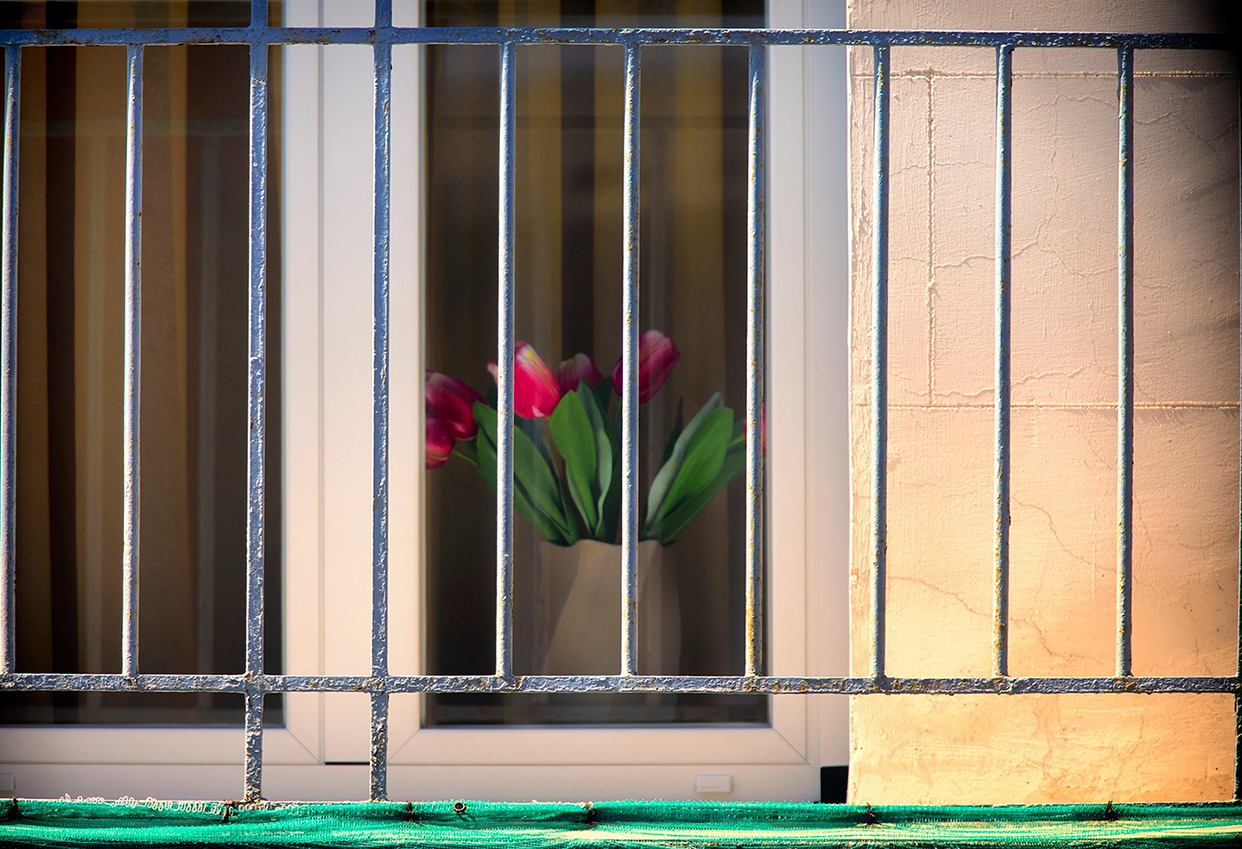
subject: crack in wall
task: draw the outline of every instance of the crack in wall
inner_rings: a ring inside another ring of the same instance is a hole
[[[1010,502],[1024,509],[1036,511],[1045,517],[1048,530],[1061,550],[1072,559],[1084,565],[1094,572],[1099,570],[1099,566],[1095,561],[1082,556],[1073,551],[1069,547],[1061,538],[1056,528],[1052,514],[1046,509],[1038,505],[1024,502],[1010,493]]]

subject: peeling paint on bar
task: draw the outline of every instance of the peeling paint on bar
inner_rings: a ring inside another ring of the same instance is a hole
[[[245,702],[244,739],[245,754],[244,759],[244,790],[243,801],[247,803],[256,803],[262,801],[261,785],[264,691],[247,691]]]
[[[116,29],[14,30],[0,32],[0,44],[85,46],[141,44],[373,44],[384,40],[396,44],[558,44],[741,45],[959,46],[998,47],[1008,44],[1018,47],[1076,47],[1152,49],[1231,49],[1226,36],[1214,34],[1168,33],[1102,33],[1080,32],[786,29],[660,28],[515,28],[493,27],[437,28],[259,27]]]
[[[266,269],[268,50],[266,44],[252,44],[250,48],[249,133],[250,157],[249,214],[248,394],[247,409],[248,423],[246,549],[246,592],[247,624],[245,666],[247,677],[256,678],[264,672],[264,597],[265,517]],[[263,701],[260,694],[249,693],[246,702],[244,800],[251,802],[261,799]],[[257,28],[265,25],[267,20],[267,0],[251,0],[252,24]]]
[[[621,590],[621,670],[623,677],[636,674],[637,636],[637,589],[638,503],[638,449],[639,250],[640,114],[640,49],[637,44],[628,44],[625,53],[624,145],[623,184],[623,377],[621,415],[622,462],[621,507],[622,583]]]
[[[871,582],[872,604],[871,639],[871,672],[874,679],[883,679],[885,674],[887,499],[887,315],[889,183],[889,101],[890,49],[884,46],[874,48],[874,143],[872,235],[873,243],[871,341],[872,412],[871,431],[872,474],[871,515]]]
[[[0,214],[3,220],[0,242],[0,299],[2,306],[0,326],[0,402],[3,408],[0,430],[0,496],[4,500],[0,512],[0,677],[15,671],[16,432],[17,304],[18,281],[17,272],[20,88],[21,48],[9,46],[5,50],[4,88],[5,92],[3,171],[3,185]]]
[[[1012,49],[1010,44],[997,49],[996,116],[996,270],[995,313],[996,336],[995,359],[995,457],[993,645],[993,675],[1008,676],[1008,625],[1010,502],[1010,459],[1011,443],[1010,420],[1011,214]]]
[[[747,347],[746,452],[746,496],[745,675],[754,676],[760,672],[763,623],[762,615],[763,523],[763,431],[764,401],[765,259],[766,187],[765,179],[766,139],[765,125],[766,47],[753,45],[749,50],[749,138],[748,142]]]
[[[391,195],[390,178],[392,46],[383,41],[374,45],[374,226],[373,329],[373,448],[372,553],[372,675],[381,678],[388,674],[389,494],[390,314],[390,227]],[[387,799],[388,695],[382,691],[371,695],[370,800],[379,801]],[[391,0],[379,0],[376,5],[377,25],[391,24]]]
[[[369,754],[370,768],[369,773],[370,779],[369,798],[371,802],[387,800],[387,770],[389,735],[389,708],[390,696],[387,691],[371,693],[370,716],[370,747]]]
[[[1134,401],[1133,274],[1133,48],[1124,47],[1118,51],[1118,134],[1119,140],[1118,183],[1118,352],[1117,496],[1118,526],[1117,532],[1116,667],[1118,676],[1130,676],[1132,669],[1132,548]]]
[[[1242,679],[1224,676],[1076,677],[896,678],[797,676],[662,676],[636,675],[514,676],[506,679],[493,676],[422,676],[190,675],[144,674],[132,679],[120,674],[16,673],[0,677],[0,691],[211,692],[254,694],[285,692],[334,692],[402,694],[427,693],[701,693],[795,695],[799,694],[910,695],[1121,693],[1146,694],[1173,693],[1242,693]]]
[[[138,675],[138,652],[140,541],[140,406],[141,384],[141,254],[142,186],[143,48],[140,44],[127,47],[127,123],[125,244],[123,434],[124,455],[123,494],[122,671],[129,676]]]
[[[515,268],[514,261],[515,231],[516,61],[514,44],[501,45],[500,60],[498,233],[497,400],[497,477],[496,602],[496,676],[507,679],[512,675],[513,513],[514,464],[513,444],[515,342]]]

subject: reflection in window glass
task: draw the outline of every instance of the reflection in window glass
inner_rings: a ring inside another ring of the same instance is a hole
[[[142,298],[140,671],[147,673],[236,673],[244,668],[248,239],[248,49],[243,46],[188,46],[145,49]],[[126,77],[123,47],[23,49],[20,160],[17,477],[16,656],[19,672],[119,672],[121,655],[122,405]],[[10,693],[0,698],[0,722],[117,723],[240,723],[240,699],[224,694]],[[5,3],[3,26],[91,27],[245,25],[250,17],[247,2]],[[268,252],[267,672],[280,671],[280,488],[281,447],[279,238],[272,238]],[[273,108],[269,213],[279,222],[279,115]],[[272,52],[270,97],[280,103],[279,51]],[[279,722],[280,699],[269,701],[269,717]]]
[[[620,403],[611,378],[621,345],[622,267],[623,51],[616,47],[530,45],[517,49],[516,337],[523,341],[517,380],[514,665],[516,674],[619,673],[620,552],[615,492],[620,473],[615,427]],[[639,547],[639,673],[739,674],[743,671],[744,495],[736,425],[745,416],[746,50],[715,47],[655,47],[643,49],[641,109],[641,330],[646,331],[640,414],[640,523],[648,540]],[[424,327],[429,415],[426,491],[427,670],[439,674],[488,674],[494,669],[495,496],[486,479],[494,465],[486,410],[469,415],[474,398],[495,399],[487,364],[495,358],[498,101],[498,55],[494,47],[436,46],[426,49],[428,251]],[[767,698],[690,695],[444,695],[425,698],[425,722],[432,724],[766,722]],[[691,3],[551,0],[535,3],[428,2],[427,25],[706,26],[763,26],[762,0],[703,0]],[[469,391],[437,375],[464,381]]]

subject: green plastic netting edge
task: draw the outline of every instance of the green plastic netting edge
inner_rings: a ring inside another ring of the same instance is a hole
[[[219,802],[116,802],[49,800],[0,801],[0,846],[343,846],[514,847],[741,846],[884,846],[931,847],[1027,846],[1105,847],[1110,846],[1242,846],[1242,806],[1235,803],[999,806],[883,806],[770,803],[623,801],[588,804],[483,802],[280,804],[251,807]]]

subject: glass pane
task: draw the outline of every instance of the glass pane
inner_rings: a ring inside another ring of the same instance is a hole
[[[245,46],[148,47],[145,52],[142,294],[140,671],[148,673],[237,673],[244,668],[248,242],[248,52]],[[20,182],[17,479],[16,652],[19,671],[120,672],[121,650],[122,407],[126,78],[124,48],[61,48],[23,50]],[[0,701],[0,723],[237,723],[243,716],[237,697],[210,695],[42,694],[6,694]],[[281,447],[279,238],[271,239],[268,257],[267,671],[279,671],[281,527]],[[6,3],[4,21],[51,27],[213,24],[245,25],[250,11],[247,3]],[[279,108],[271,109],[270,220],[280,221]],[[279,51],[272,51],[271,103],[280,103]]]
[[[641,116],[641,327],[650,356],[641,370],[639,488],[644,540],[639,549],[639,673],[740,674],[744,667],[744,490],[741,446],[729,444],[745,413],[747,51],[709,46],[643,49]],[[620,481],[616,431],[620,400],[611,383],[622,332],[623,51],[617,47],[531,45],[517,49],[516,337],[527,342],[519,367],[515,544],[514,670],[519,674],[619,673],[620,571],[618,500],[603,484]],[[475,437],[469,407],[451,396],[466,391],[436,376],[441,373],[494,400],[487,364],[496,357],[498,73],[496,48],[445,46],[427,50],[428,216],[425,347],[428,367],[429,469],[425,472],[428,672],[489,674],[494,668],[495,497],[490,486],[488,427]],[[428,696],[423,720],[429,724],[767,722],[767,698],[693,695]],[[428,2],[428,25],[763,26],[765,18],[760,0],[549,2],[513,4]],[[713,415],[673,453],[668,473],[660,474],[679,421],[688,426],[716,395],[730,411]],[[563,361],[581,354],[591,360],[562,382],[551,377]],[[687,447],[706,471],[696,478],[681,461]],[[582,457],[567,471],[566,455]]]

